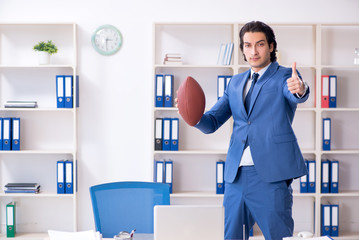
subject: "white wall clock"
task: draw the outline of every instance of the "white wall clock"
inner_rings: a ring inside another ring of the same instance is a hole
[[[95,50],[99,53],[103,55],[112,55],[116,53],[120,48],[122,44],[122,36],[120,31],[115,27],[111,25],[103,25],[96,29],[92,36],[92,44]]]

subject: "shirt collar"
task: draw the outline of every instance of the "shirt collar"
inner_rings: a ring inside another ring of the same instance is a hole
[[[268,65],[257,72],[259,74],[258,79],[262,76],[269,67],[270,66],[272,62],[271,61]],[[250,79],[252,79],[252,76],[254,72],[252,68],[251,70],[251,74],[250,77],[251,75]]]

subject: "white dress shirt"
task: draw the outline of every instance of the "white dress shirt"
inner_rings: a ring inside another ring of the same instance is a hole
[[[250,146],[248,146],[244,151],[240,161],[240,165],[238,166],[250,166],[254,165],[254,164],[250,150]],[[252,81],[252,76],[254,72],[252,68],[251,70],[250,79],[249,78],[244,89],[243,100],[244,103],[245,99],[245,98],[251,86],[253,79]],[[257,72],[259,75],[257,81],[258,81],[268,68],[269,67],[271,63]]]

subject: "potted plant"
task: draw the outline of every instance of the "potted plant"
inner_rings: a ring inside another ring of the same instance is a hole
[[[33,47],[33,50],[38,51],[39,55],[39,64],[49,64],[50,62],[50,56],[53,54],[57,53],[58,50],[55,44],[50,40],[46,42],[42,41],[37,44]]]

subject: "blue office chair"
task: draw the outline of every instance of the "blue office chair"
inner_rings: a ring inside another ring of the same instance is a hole
[[[169,186],[163,183],[141,182],[113,182],[90,187],[90,194],[93,208],[96,230],[100,232],[104,238],[110,238],[122,231],[126,231],[130,232],[134,229],[136,229],[136,233],[153,233],[154,207],[156,205],[170,205],[170,199]]]

